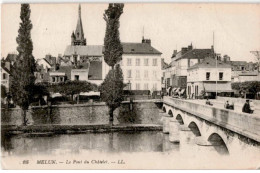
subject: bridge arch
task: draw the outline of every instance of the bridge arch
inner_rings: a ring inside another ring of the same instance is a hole
[[[166,112],[166,110],[165,106],[163,106],[162,111],[165,112]]]
[[[201,136],[201,133],[199,128],[197,124],[193,121],[191,122],[190,122],[188,126],[191,130],[194,135],[197,136]]]
[[[224,155],[229,154],[229,151],[226,144],[223,139],[220,135],[216,133],[212,133],[208,138],[208,142],[212,144],[217,152],[220,154]]]
[[[176,119],[177,121],[178,119],[178,121],[182,126],[184,123],[183,119],[181,115],[182,114],[177,114]]]
[[[168,114],[169,115],[172,117],[173,117],[173,113],[171,109],[169,109]]]

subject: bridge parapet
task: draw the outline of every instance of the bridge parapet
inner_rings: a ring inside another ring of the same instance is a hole
[[[260,142],[260,115],[256,115],[243,113],[239,113],[231,110],[229,110],[213,107],[214,106],[204,105],[199,103],[195,103],[188,100],[177,99],[169,97],[164,97],[163,102],[167,105],[188,113],[217,125],[232,131],[249,138],[255,140],[255,141]]]

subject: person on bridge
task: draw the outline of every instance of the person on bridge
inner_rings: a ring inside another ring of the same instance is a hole
[[[226,109],[229,109],[229,102],[227,100],[224,106]]]
[[[251,110],[249,102],[249,100],[246,100],[246,102],[243,107],[242,110],[242,112],[247,113],[253,113],[253,110]]]

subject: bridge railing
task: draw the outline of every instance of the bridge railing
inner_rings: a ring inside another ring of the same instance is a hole
[[[243,135],[260,142],[260,115],[256,115],[243,113],[240,113],[230,110],[218,108],[211,106],[204,104],[206,105],[204,105],[200,103],[189,102],[189,100],[177,99],[169,97],[164,97],[163,102],[164,100],[164,104],[172,106],[176,108],[194,115],[213,123]]]

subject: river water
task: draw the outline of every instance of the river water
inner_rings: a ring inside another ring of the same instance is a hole
[[[183,144],[177,143],[173,143],[169,142],[169,134],[164,134],[160,131],[141,131],[139,132],[123,132],[97,133],[75,134],[70,134],[56,135],[45,137],[31,137],[27,135],[2,136],[2,140],[1,144],[2,150],[2,155],[4,156],[17,155],[15,156],[36,155],[44,155],[75,154],[79,154],[85,151],[94,151],[110,153],[127,152],[146,152],[175,153],[179,153],[182,148],[187,152],[190,147],[193,153],[196,152],[194,149],[195,144],[189,143]],[[215,153],[214,148],[209,152]],[[195,150],[199,151],[199,147]],[[226,154],[222,152],[221,154]]]
[[[182,143],[170,143],[168,134],[163,134],[162,131],[146,131],[124,132],[97,133],[71,134],[65,134],[42,137],[32,136],[24,134],[9,136],[2,135],[1,145],[2,153],[2,164],[5,169],[109,169],[189,169],[222,169],[249,168],[249,166],[255,166],[257,159],[255,158],[245,160],[245,157],[236,157],[232,159],[221,149],[212,147],[198,146],[192,139]],[[54,160],[55,164],[38,164],[40,159]]]

